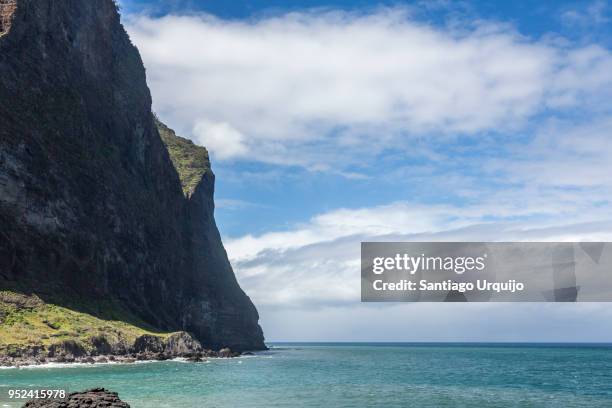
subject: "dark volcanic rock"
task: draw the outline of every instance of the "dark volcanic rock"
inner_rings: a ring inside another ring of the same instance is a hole
[[[238,356],[238,353],[233,352],[230,348],[223,348],[218,351],[218,357],[225,358],[229,358]]]
[[[113,0],[17,0],[17,9],[10,16],[10,26],[0,38],[0,229],[0,289],[17,289],[38,294],[44,300],[76,308],[80,305],[72,300],[86,299],[88,303],[112,301],[155,328],[170,331],[184,330],[194,334],[206,347],[217,348],[227,345],[234,350],[265,348],[256,309],[238,285],[224,249],[214,219],[214,175],[208,168],[193,185],[189,195],[184,194],[179,177],[151,114],[151,100],[141,59],[121,25]]]
[[[164,351],[164,344],[162,338],[157,336],[149,335],[142,335],[136,339],[132,350],[136,353],[159,353]]]
[[[93,349],[93,354],[97,355],[118,354],[123,354],[119,353],[115,350],[114,344],[113,346],[106,337],[102,335],[98,335],[91,338],[91,342]]]
[[[109,408],[129,408],[130,405],[120,400],[117,393],[111,392],[102,388],[98,388],[87,391],[75,393],[71,393],[66,399],[58,400],[39,400],[27,402],[22,408]]]
[[[76,357],[80,357],[84,356],[88,354],[84,347],[76,341],[72,340],[65,340],[65,341],[51,345],[48,352],[48,357],[54,357],[56,358],[61,356],[65,357],[67,356]]]
[[[200,343],[192,337],[192,336],[185,332],[180,332],[170,335],[166,340],[165,348],[164,350],[165,354],[172,356],[180,356],[200,352],[202,351],[202,347]]]

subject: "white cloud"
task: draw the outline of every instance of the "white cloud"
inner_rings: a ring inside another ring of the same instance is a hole
[[[600,118],[592,118],[578,125],[569,120],[551,119],[542,124],[536,132],[534,139],[528,145],[516,145],[507,151],[504,157],[489,161],[485,166],[485,171],[501,173],[506,183],[517,183],[534,188],[577,188],[582,189],[580,196],[570,192],[570,198],[575,201],[609,201],[612,197],[612,180],[609,176],[612,171],[612,146],[609,141],[612,134],[612,117],[608,116]],[[557,200],[549,199],[550,205],[558,205],[562,199],[559,195]]]
[[[228,123],[217,123],[201,119],[194,124],[193,134],[197,142],[202,145],[206,146],[216,154],[219,159],[239,157],[245,156],[248,152],[248,148],[246,144],[244,135],[235,129]]]
[[[444,225],[448,228],[452,227],[454,217],[449,216],[452,210],[444,206],[429,207],[399,203],[390,205],[352,210],[346,209],[340,209],[313,217],[307,224],[301,225],[292,230],[283,232],[272,232],[256,237],[250,235],[229,241],[227,245],[233,259],[238,260],[248,259],[263,251],[272,250],[286,250],[334,240],[355,235],[372,235],[372,236],[410,231],[414,233],[425,232],[435,229],[440,229]]]
[[[504,205],[497,199],[474,206],[460,207],[433,205],[427,207],[403,203],[353,210],[337,210],[314,217],[307,223],[297,226],[290,230],[224,240],[227,250],[241,284],[258,305],[294,308],[355,304],[359,298],[359,260],[360,242],[373,240],[394,241],[523,241],[547,241],[612,240],[612,218],[606,209],[584,203],[556,199],[554,205],[545,205],[548,201],[535,196],[522,195],[522,202]]]
[[[319,216],[290,230],[226,240],[226,247],[241,285],[259,308],[268,340],[310,341],[606,341],[611,331],[600,324],[611,316],[607,305],[576,304],[572,305],[517,304],[364,304],[360,304],[360,241],[612,241],[612,219],[607,209],[576,203],[559,202],[547,207],[535,197],[525,195],[522,202],[524,219],[517,222],[515,212],[501,204],[501,200],[472,207],[432,206],[428,208],[401,203],[365,209],[333,211]],[[548,216],[533,220],[529,214],[541,214],[543,210]],[[503,219],[495,221],[486,221],[491,216]]]
[[[560,46],[561,41],[550,42],[522,37],[509,25],[484,23],[463,27],[434,27],[413,20],[405,9],[385,9],[373,14],[359,15],[340,12],[305,12],[247,21],[224,21],[207,15],[169,16],[158,18],[132,16],[127,26],[131,36],[143,55],[157,111],[182,133],[205,143],[218,158],[246,158],[280,164],[295,164],[304,166],[331,165],[338,169],[367,155],[373,157],[385,149],[404,145],[410,136],[437,133],[475,134],[485,131],[505,131],[518,129],[544,110],[591,106],[612,96],[612,58],[609,51],[595,45],[583,47]]]
[[[579,7],[568,9],[561,13],[561,20],[566,24],[573,26],[580,26],[604,24],[610,21],[608,14],[610,9],[607,1],[600,0],[589,2],[583,2],[579,3]]]

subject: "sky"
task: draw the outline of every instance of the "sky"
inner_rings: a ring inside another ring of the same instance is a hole
[[[216,178],[216,218],[239,282],[258,307],[267,341],[612,341],[611,308],[608,304],[360,304],[359,242],[411,240],[536,241],[612,240],[612,143],[612,4],[605,1],[478,2],[322,0],[181,1],[121,0],[123,22],[144,60],[156,114],[178,133],[209,149]]]

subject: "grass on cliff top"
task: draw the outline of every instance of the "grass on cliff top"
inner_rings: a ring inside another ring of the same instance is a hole
[[[207,149],[203,147],[195,145],[191,140],[177,136],[175,132],[160,121],[155,116],[155,122],[162,140],[167,148],[172,162],[179,175],[179,176],[185,196],[190,197],[193,193],[197,185],[205,174],[211,171],[209,157]]]
[[[45,303],[35,295],[29,296],[9,291],[0,291],[0,350],[13,346],[26,346],[41,345],[46,346],[66,340],[75,340],[85,345],[89,344],[89,340],[94,336],[103,335],[108,339],[122,339],[131,345],[138,336],[145,334],[151,334],[165,338],[171,333],[160,333],[130,324],[121,320],[121,311],[117,311],[117,320],[112,319],[108,320],[102,319],[83,312],[73,310],[57,305]]]

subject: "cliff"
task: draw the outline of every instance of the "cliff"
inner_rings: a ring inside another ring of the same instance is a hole
[[[113,0],[17,0],[0,0],[1,21],[0,32],[0,263],[0,290],[36,297],[42,301],[82,313],[101,316],[111,310],[158,331],[186,331],[195,335],[205,347],[229,347],[239,350],[265,348],[256,309],[238,285],[224,249],[214,219],[214,178],[205,150],[174,134],[151,115],[151,100],[141,59],[122,26]]]

